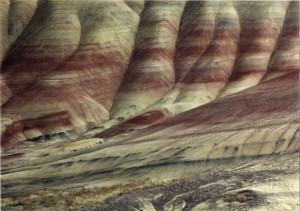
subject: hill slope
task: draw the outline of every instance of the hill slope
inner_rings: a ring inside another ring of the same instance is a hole
[[[101,210],[256,210],[294,210],[298,206],[299,134],[298,108],[299,68],[299,3],[295,1],[250,2],[226,1],[124,1],[78,0],[69,2],[60,0],[34,1],[1,0],[1,76],[1,89],[2,209],[7,210],[23,209],[50,210],[80,209]]]

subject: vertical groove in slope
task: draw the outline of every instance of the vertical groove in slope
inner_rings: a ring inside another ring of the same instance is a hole
[[[15,41],[22,32],[27,26],[30,22],[32,17],[34,17],[35,12],[36,14],[36,10],[38,7],[38,0],[28,0],[24,1],[20,0],[11,0],[11,6],[9,12],[8,28],[9,42],[11,44]]]
[[[263,81],[272,79],[273,78],[292,71],[299,71],[299,1],[292,1],[289,6],[288,9],[283,27],[277,42],[276,47],[272,56],[270,60],[267,73],[263,79]]]
[[[237,59],[234,67],[234,71],[227,85],[220,95],[222,97],[240,91],[258,84],[267,71],[269,60],[274,49],[277,40],[283,25],[285,16],[289,2],[241,2],[238,6],[239,13],[241,18],[242,26],[239,49],[238,50]]]
[[[219,2],[211,2],[189,1],[186,5],[183,16],[181,22],[176,49],[174,61],[175,61],[176,79],[176,83],[182,81],[186,75],[192,68],[196,62],[203,54],[209,45],[212,39],[214,32],[216,11],[218,7]]]
[[[141,14],[144,8],[145,0],[124,0],[124,1],[128,6],[130,8],[139,15]]]
[[[191,70],[182,81],[182,89],[175,102],[179,104],[183,103],[186,104],[192,103],[186,108],[180,109],[176,109],[176,113],[180,113],[187,110],[191,109],[209,102],[215,100],[219,93],[226,84],[228,79],[231,75],[233,66],[236,58],[236,54],[239,41],[240,27],[239,18],[237,12],[231,2],[220,5],[221,8],[216,20],[216,25],[214,35],[212,41],[201,58],[197,61]]]
[[[10,4],[9,0],[0,0],[0,36],[0,64],[1,64],[4,58],[9,47],[8,30],[8,26],[9,12]]]
[[[174,54],[180,19],[185,3],[185,1],[164,2],[150,1],[146,3],[145,8],[142,13],[134,50],[129,66],[111,111],[111,117],[114,118],[121,117],[125,118],[133,115],[142,110],[168,92],[172,87],[174,83],[173,54]]]

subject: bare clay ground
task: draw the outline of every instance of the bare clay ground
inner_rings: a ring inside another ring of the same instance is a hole
[[[48,211],[52,210],[117,211],[137,210],[150,211],[183,211],[212,210],[221,211],[276,210],[280,211],[285,210],[297,210],[299,206],[299,158],[297,153],[280,156],[275,156],[253,160],[248,160],[234,162],[230,165],[219,165],[211,170],[201,171],[201,165],[194,168],[195,172],[193,176],[167,181],[145,181],[141,183],[123,184],[116,185],[109,188],[98,187],[82,188],[49,189],[32,194],[15,197],[5,196],[2,200],[2,210],[12,211],[19,210],[31,210]],[[137,178],[141,176],[142,172],[135,172]],[[158,174],[163,170],[153,170]],[[174,170],[179,167],[174,165]]]
[[[192,210],[263,210],[268,207],[271,207],[274,200],[276,201],[276,196],[280,200],[284,200],[283,197],[295,194],[298,195],[299,191],[297,185],[293,191],[288,185],[292,182],[297,183],[298,161],[296,155],[283,158],[274,159],[257,162],[250,162],[245,165],[228,169],[212,171],[187,180],[179,180],[166,184],[151,188],[143,189],[108,199],[105,204],[90,210],[121,210],[183,210],[185,211]],[[295,199],[290,206],[278,206],[275,210],[280,210],[286,207],[284,210],[293,210],[297,205]],[[268,192],[264,186],[270,186],[274,192]],[[284,201],[281,201],[282,205],[286,205]],[[289,191],[284,190],[286,187]]]

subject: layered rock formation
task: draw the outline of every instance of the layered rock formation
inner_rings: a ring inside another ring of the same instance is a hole
[[[300,46],[295,43],[300,39],[297,33],[299,28],[298,23],[297,2],[279,2],[266,3],[252,2],[243,3],[205,2],[188,2],[182,20],[181,30],[179,35],[175,57],[176,83],[170,92],[130,120],[116,127],[126,130],[128,129],[146,127],[166,118],[208,103],[214,100],[257,85],[262,79],[266,80],[291,71],[298,71],[299,65],[298,51]],[[194,25],[185,25],[185,19],[190,24],[196,15],[197,18]],[[103,128],[94,132],[88,132],[87,136],[101,132]],[[103,124],[105,130],[113,124]],[[141,125],[145,118],[148,119],[145,124]],[[279,54],[281,59],[276,59]]]
[[[8,136],[14,135],[13,139],[30,139],[46,135],[50,136],[62,133],[67,135],[71,132],[79,133],[86,130],[88,126],[93,127],[108,119],[111,106],[125,70],[129,62],[134,42],[134,37],[139,19],[138,15],[123,2],[86,2],[66,4],[62,1],[53,1],[41,6],[43,10],[50,10],[50,14],[46,17],[42,12],[45,23],[41,25],[42,29],[37,29],[34,23],[27,28],[33,27],[38,33],[31,33],[29,42],[26,37],[16,44],[17,53],[13,48],[4,63],[3,68],[3,90],[10,90],[3,93],[2,102],[6,104],[1,108],[4,117],[15,114],[14,121],[16,122],[7,129]],[[52,123],[48,124],[40,124],[41,118]],[[23,41],[26,47],[20,47]],[[31,45],[30,40],[36,43]],[[12,95],[14,97],[6,102]],[[57,118],[56,122],[50,121]],[[47,7],[53,7],[52,11]],[[47,41],[51,45],[46,45]],[[31,124],[27,124],[29,120]]]
[[[1,48],[0,61],[2,62],[11,44],[15,41],[25,28],[31,19],[35,12],[38,4],[38,0],[30,0],[26,1],[16,0],[4,0],[0,1],[1,7],[1,13],[0,17],[1,21]]]
[[[299,191],[296,186],[298,179],[299,122],[297,118],[298,102],[299,52],[299,3],[295,1],[250,2],[226,1],[174,1],[112,0],[65,1],[59,0],[35,1],[1,1],[1,7],[1,106],[2,192],[4,210],[20,209],[53,210],[77,209],[118,210],[228,210],[233,202],[234,210],[269,209],[275,210],[294,209]],[[290,192],[285,201],[277,200],[282,192]],[[136,195],[127,191],[139,189]],[[273,192],[267,192],[270,185],[274,187]],[[105,204],[101,204],[108,196],[112,196]],[[285,183],[290,185],[290,189],[285,189]],[[119,197],[113,196],[127,192]]]

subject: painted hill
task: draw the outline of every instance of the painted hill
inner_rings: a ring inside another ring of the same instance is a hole
[[[299,1],[277,1],[270,2],[252,1],[247,2],[229,1],[112,1],[89,0],[64,1],[60,0],[34,1],[1,0],[1,86],[2,208],[8,210],[14,209],[59,210],[71,209],[110,210],[253,210],[261,209],[282,210],[297,210],[299,163],[298,157],[299,143],[298,98],[299,76]]]

